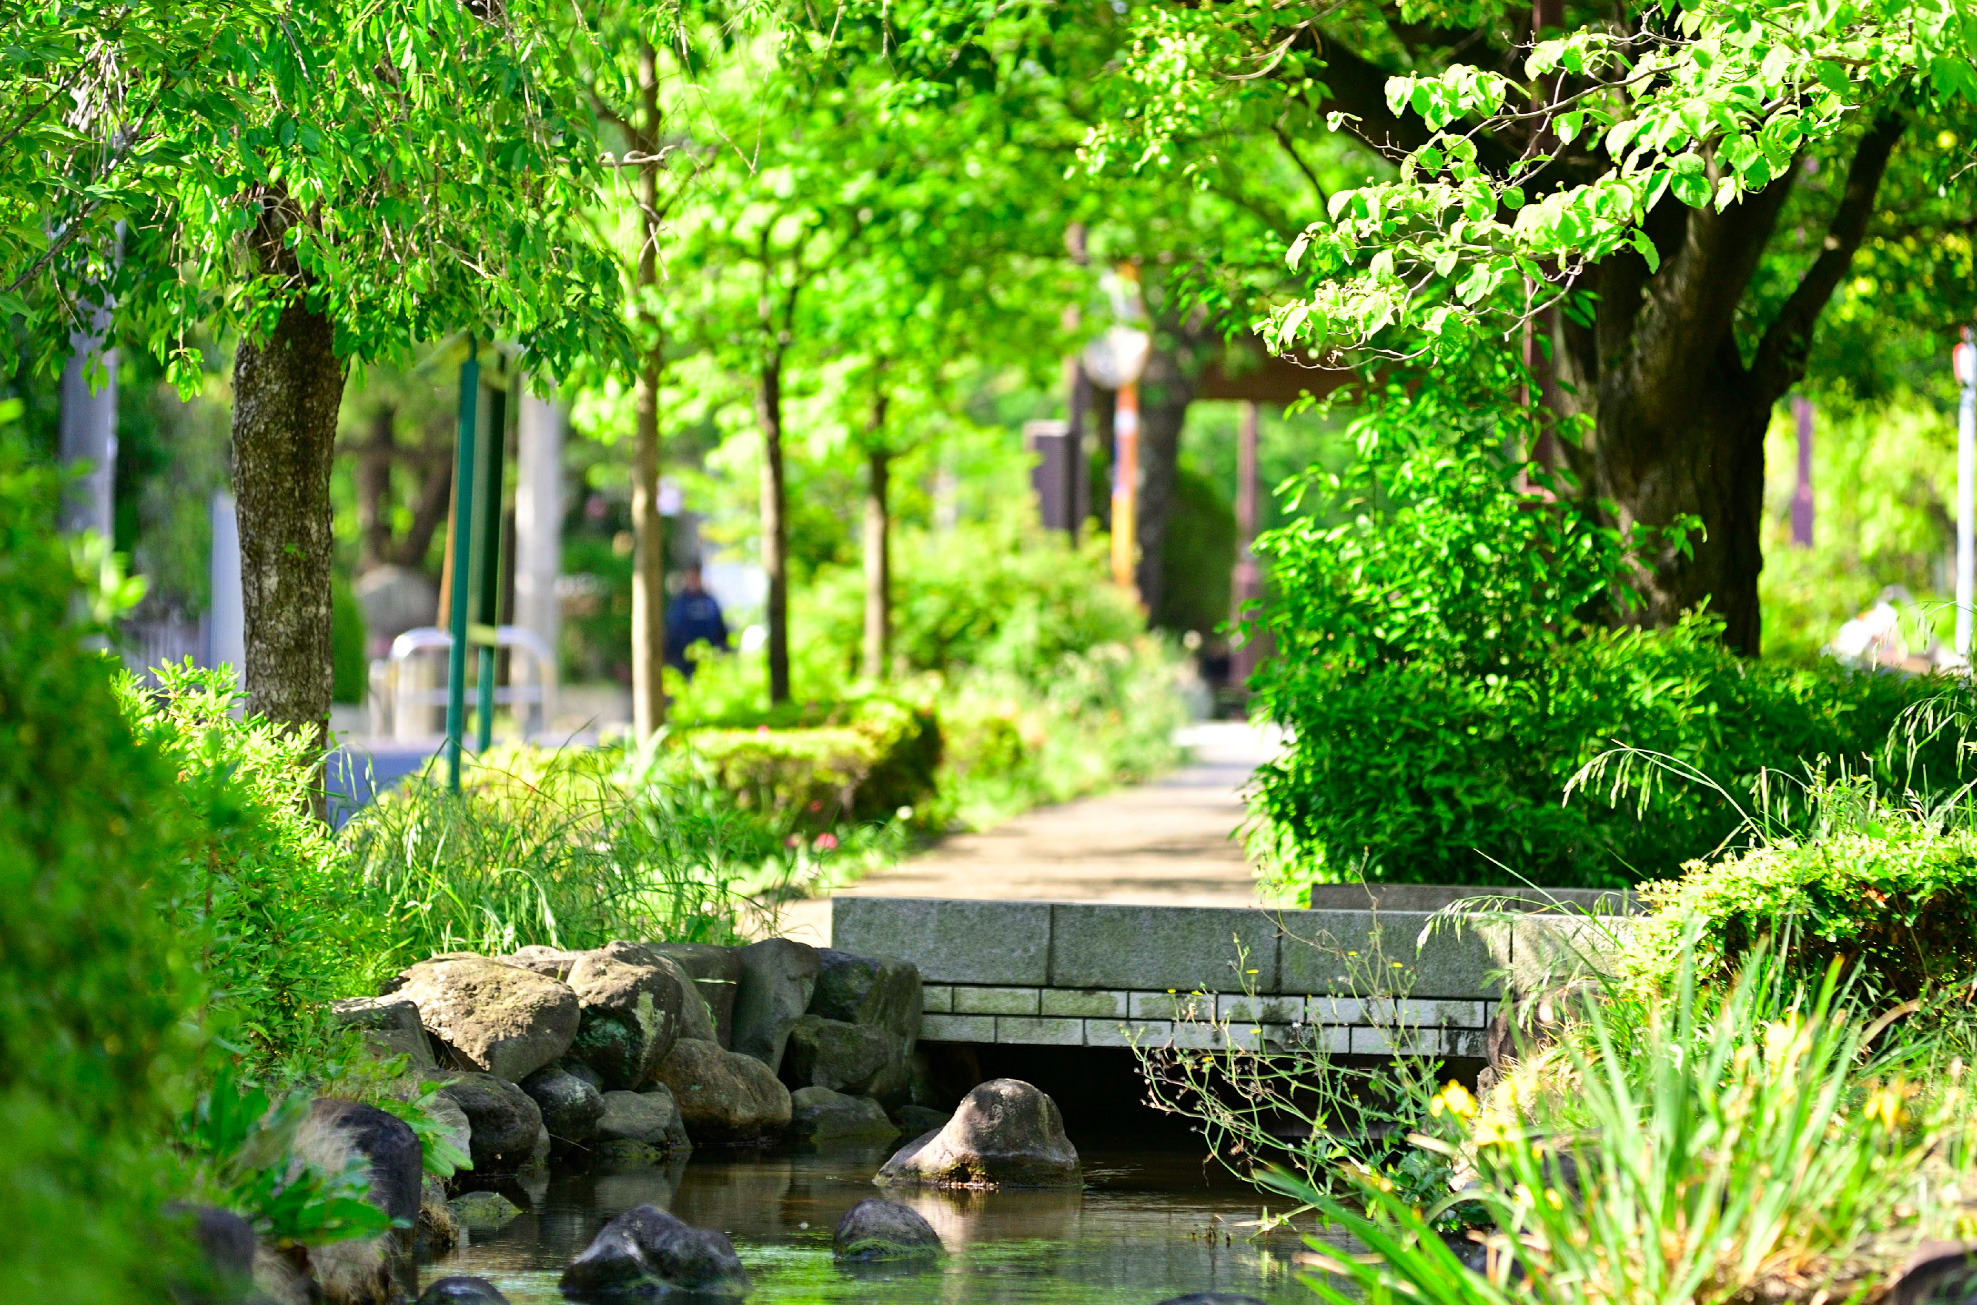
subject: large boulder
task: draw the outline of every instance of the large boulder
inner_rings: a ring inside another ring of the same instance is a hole
[[[463,1194],[449,1202],[449,1212],[458,1227],[474,1233],[495,1233],[521,1215],[521,1208],[501,1193],[490,1191],[475,1191]]]
[[[943,1249],[939,1236],[925,1219],[909,1207],[879,1198],[868,1198],[848,1210],[836,1227],[833,1240],[834,1255],[838,1260],[863,1261],[924,1258],[940,1255]]]
[[[815,1144],[885,1143],[898,1136],[900,1131],[888,1118],[882,1106],[872,1098],[840,1094],[825,1087],[802,1087],[791,1093],[792,1113],[790,1134]]]
[[[341,1027],[360,1030],[371,1052],[383,1060],[404,1056],[413,1070],[432,1069],[436,1064],[429,1039],[423,1027],[419,1008],[415,1002],[400,994],[373,998],[356,998],[334,1001],[331,1005],[331,1022]]]
[[[402,1119],[372,1105],[331,1098],[312,1101],[291,1142],[291,1154],[297,1162],[327,1173],[340,1173],[360,1162],[370,1183],[365,1199],[406,1230],[413,1226],[421,1209],[422,1149],[418,1137]],[[382,1305],[417,1286],[409,1235],[397,1231],[309,1248],[309,1271],[327,1305]]]
[[[683,1001],[690,990],[680,971],[639,945],[614,941],[595,951],[582,954],[568,972],[566,980],[580,1002],[580,1022],[571,1052],[598,1072],[606,1089],[635,1089],[646,1081],[680,1035]]]
[[[689,1137],[696,1143],[754,1142],[784,1132],[792,1118],[789,1090],[758,1059],[725,1050],[713,1042],[681,1038],[658,1070],[658,1080],[671,1091]]]
[[[906,1045],[897,1034],[879,1027],[828,1019],[812,1014],[797,1020],[790,1030],[780,1076],[794,1087],[818,1086],[855,1095],[889,1096],[899,1092],[908,1082],[909,1069]]]
[[[713,1039],[725,1048],[731,1047],[733,1012],[741,975],[741,964],[738,949],[708,944],[676,943],[650,943],[643,945],[646,951],[668,958],[685,974],[703,999],[713,1026]],[[682,1036],[701,1036],[697,1033],[683,1032]]]
[[[512,1173],[529,1166],[540,1138],[545,1134],[540,1108],[518,1085],[485,1073],[439,1071],[434,1076],[443,1084],[434,1095],[452,1101],[466,1117],[471,1131],[469,1149],[476,1174]]]
[[[1015,1079],[997,1079],[977,1086],[965,1097],[948,1123],[901,1148],[881,1169],[875,1180],[881,1184],[916,1184],[950,1187],[1068,1187],[1080,1184],[1079,1157],[1065,1135],[1061,1115],[1053,1099],[1032,1085]]]
[[[548,1131],[553,1145],[559,1149],[587,1144],[594,1136],[604,1109],[601,1093],[591,1083],[559,1066],[553,1065],[537,1071],[519,1085],[536,1103],[541,1113],[541,1122]]]
[[[737,950],[740,972],[734,1008],[731,1049],[763,1061],[772,1071],[779,1070],[790,1028],[806,1013],[813,995],[820,962],[816,948],[785,938],[770,938]]]
[[[885,1029],[905,1039],[909,1053],[919,1033],[923,1001],[920,973],[910,962],[893,958],[859,956],[834,949],[821,949],[818,953],[820,967],[809,1012],[824,1018]]]
[[[454,954],[415,964],[391,981],[388,991],[415,1001],[424,1027],[445,1050],[445,1060],[450,1068],[482,1071],[515,1083],[565,1054],[577,1034],[580,1013],[577,997],[567,983],[531,970],[476,955]]]
[[[652,1205],[640,1205],[610,1221],[566,1270],[559,1285],[565,1295],[578,1300],[621,1298],[625,1296],[680,1292],[700,1297],[745,1295],[749,1286],[747,1275],[728,1238],[719,1232],[694,1228]]]

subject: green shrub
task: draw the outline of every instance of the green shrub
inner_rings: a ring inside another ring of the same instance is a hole
[[[1663,984],[1678,972],[1691,939],[1695,965],[1706,979],[1730,974],[1762,943],[1780,951],[1800,980],[1815,984],[1833,961],[1879,999],[1903,1000],[1977,976],[1977,832],[1965,826],[1947,828],[1907,812],[1882,810],[1849,826],[1761,847],[1692,868],[1676,879],[1643,886],[1643,898],[1654,911],[1634,929],[1631,964],[1637,973]]]
[[[208,1018],[222,1028],[229,1042],[246,1053],[249,1077],[287,1083],[318,1073],[346,1039],[324,1019],[328,1002],[361,990],[369,959],[385,946],[385,922],[363,910],[342,850],[311,808],[316,768],[307,743],[257,717],[233,718],[241,698],[231,672],[200,670],[190,665],[158,668],[159,689],[147,693],[130,677],[121,686],[126,708],[145,744],[169,762],[177,778],[176,790],[199,831],[179,851],[179,871],[197,897],[186,905],[210,935],[199,960],[211,992]]]
[[[701,729],[690,732],[689,746],[707,760],[722,787],[745,809],[772,815],[795,825],[826,826],[842,821],[887,821],[905,809],[923,806],[934,795],[942,753],[942,735],[935,711],[876,694],[841,704],[825,718],[838,717],[841,723],[774,729],[765,724],[749,729]]]
[[[1693,617],[1666,631],[1589,631],[1516,676],[1460,676],[1432,663],[1398,664],[1351,676],[1312,670],[1271,703],[1296,742],[1257,776],[1251,799],[1287,884],[1353,877],[1422,882],[1501,883],[1508,874],[1551,886],[1611,886],[1668,875],[1735,836],[1743,817],[1739,800],[1767,769],[1796,777],[1820,757],[1861,770],[1888,766],[1884,745],[1906,709],[1942,689],[1930,683],[1823,667],[1799,668],[1742,660],[1724,649],[1710,620]],[[1712,782],[1659,784],[1649,793],[1619,800],[1596,784],[1565,799],[1567,785],[1581,768],[1618,744],[1664,754]],[[1913,777],[1919,785],[1952,780],[1958,774],[1953,747],[1928,747]]]
[[[1131,599],[1111,583],[1101,541],[1076,548],[1013,517],[942,532],[903,532],[896,549],[894,675],[877,697],[908,705],[937,724],[938,738],[924,729],[884,787],[860,779],[852,818],[882,820],[900,806],[913,806],[915,824],[980,827],[1041,802],[1059,801],[1154,774],[1176,761],[1171,732],[1185,720],[1172,649],[1149,635]],[[862,578],[854,569],[822,572],[810,600],[798,606],[791,645],[794,700],[768,711],[759,659],[723,655],[702,661],[691,684],[668,677],[676,696],[672,721],[718,768],[717,782],[739,790],[783,795],[751,808],[820,817],[844,807],[840,795],[865,766],[869,742],[841,733],[781,741],[757,733],[847,726],[876,690],[852,679],[862,627]],[[937,792],[928,792],[922,770],[937,761]]]
[[[1565,490],[1501,455],[1528,415],[1502,408],[1506,376],[1478,389],[1462,377],[1396,379],[1352,426],[1363,457],[1342,475],[1314,474],[1298,492],[1330,501],[1336,512],[1299,518],[1261,540],[1277,591],[1263,619],[1280,653],[1256,679],[1258,704],[1292,739],[1252,785],[1252,841],[1285,889],[1360,877],[1401,881],[1609,886],[1666,875],[1713,850],[1740,825],[1735,801],[1767,769],[1799,776],[1820,758],[1868,769],[1904,710],[1940,686],[1836,670],[1748,662],[1727,652],[1706,613],[1654,632],[1612,628],[1600,622],[1636,601],[1623,581],[1646,551],[1680,551],[1685,528],[1622,536],[1571,503],[1531,492],[1525,482]],[[1579,769],[1618,744],[1667,754],[1715,785],[1662,785],[1621,807],[1593,790],[1562,800]],[[1918,788],[1957,778],[1954,748],[1925,748]]]
[[[201,933],[178,916],[187,889],[175,872],[190,828],[173,795],[173,771],[134,736],[117,702],[114,663],[89,645],[103,630],[64,540],[54,530],[59,487],[53,473],[30,466],[15,443],[0,439],[0,1138],[0,1277],[10,1298],[72,1305],[166,1299],[163,1284],[175,1258],[156,1225],[173,1166],[159,1146],[174,1112],[189,1100]]]

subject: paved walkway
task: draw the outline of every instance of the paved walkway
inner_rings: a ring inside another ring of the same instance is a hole
[[[951,836],[926,853],[839,891],[839,895],[1040,900],[1200,906],[1258,905],[1252,869],[1232,835],[1246,813],[1237,794],[1255,767],[1274,754],[1274,738],[1241,722],[1205,722],[1185,729],[1180,740],[1192,750],[1192,763],[1154,782],[1023,814],[986,832]],[[830,901],[820,899],[789,904],[782,912],[782,933],[808,942],[829,944]]]

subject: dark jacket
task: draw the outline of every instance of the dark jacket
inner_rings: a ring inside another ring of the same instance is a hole
[[[682,591],[673,598],[666,612],[667,660],[690,678],[694,668],[686,656],[687,650],[696,643],[705,642],[724,652],[729,646],[729,635],[719,603],[711,594]]]

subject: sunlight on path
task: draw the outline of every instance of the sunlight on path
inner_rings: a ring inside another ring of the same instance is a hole
[[[951,836],[924,854],[839,891],[843,895],[1049,900],[1204,906],[1257,905],[1253,872],[1232,835],[1246,814],[1238,793],[1254,769],[1276,753],[1276,735],[1243,722],[1205,722],[1185,728],[1176,738],[1192,752],[1192,762],[1157,781],[1027,813],[985,832]],[[782,933],[804,941],[827,944],[830,936],[830,902],[821,898],[784,907]]]

